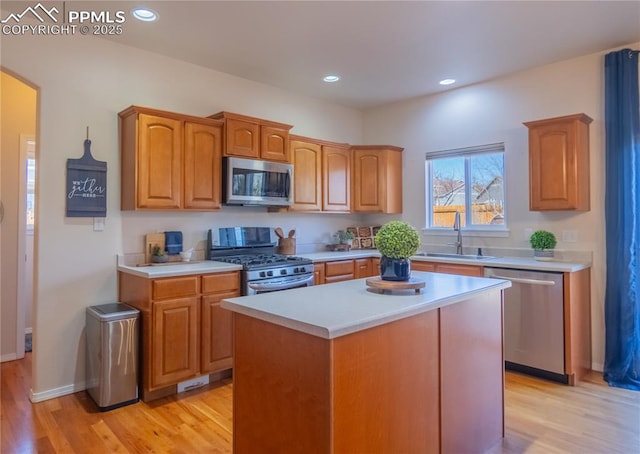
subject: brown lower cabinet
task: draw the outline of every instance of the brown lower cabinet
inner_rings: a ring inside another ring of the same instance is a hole
[[[323,284],[370,277],[379,274],[379,259],[376,257],[349,259],[314,263],[314,285],[319,285]]]
[[[231,314],[220,307],[221,299],[240,296],[240,273],[230,272],[150,279],[119,271],[119,300],[140,310],[142,318],[142,336],[140,349],[142,358],[141,397],[146,401],[176,393],[178,383],[198,376],[222,372],[232,367],[232,325]]]
[[[413,260],[411,263],[411,270],[444,273],[480,277],[484,277],[484,270],[482,266],[447,263],[440,263],[421,261]]]

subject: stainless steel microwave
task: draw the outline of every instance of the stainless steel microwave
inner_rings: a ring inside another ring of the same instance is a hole
[[[231,157],[226,157],[223,161],[223,195],[225,204],[280,206],[290,206],[293,201],[293,168],[291,164]]]

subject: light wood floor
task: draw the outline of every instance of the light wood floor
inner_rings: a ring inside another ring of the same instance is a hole
[[[1,381],[0,396],[1,454],[31,453],[214,453],[231,452],[232,410],[232,380],[209,385],[207,389],[192,390],[175,397],[161,399],[148,404],[142,402],[104,413],[99,412],[87,394],[83,392],[35,404],[29,402],[31,354],[23,360],[4,363],[0,366]],[[512,453],[631,454],[640,452],[640,393],[608,387],[596,373],[576,387],[564,386],[508,372],[506,390],[506,439],[489,454]]]

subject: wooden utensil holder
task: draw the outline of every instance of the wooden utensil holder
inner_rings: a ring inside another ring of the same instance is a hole
[[[296,251],[296,238],[279,238],[278,247],[278,253],[285,255],[295,255]]]

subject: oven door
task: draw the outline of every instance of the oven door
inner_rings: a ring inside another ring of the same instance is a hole
[[[312,286],[314,282],[314,275],[312,273],[299,276],[283,278],[268,279],[257,281],[248,281],[246,284],[246,295],[253,295],[296,288]]]

